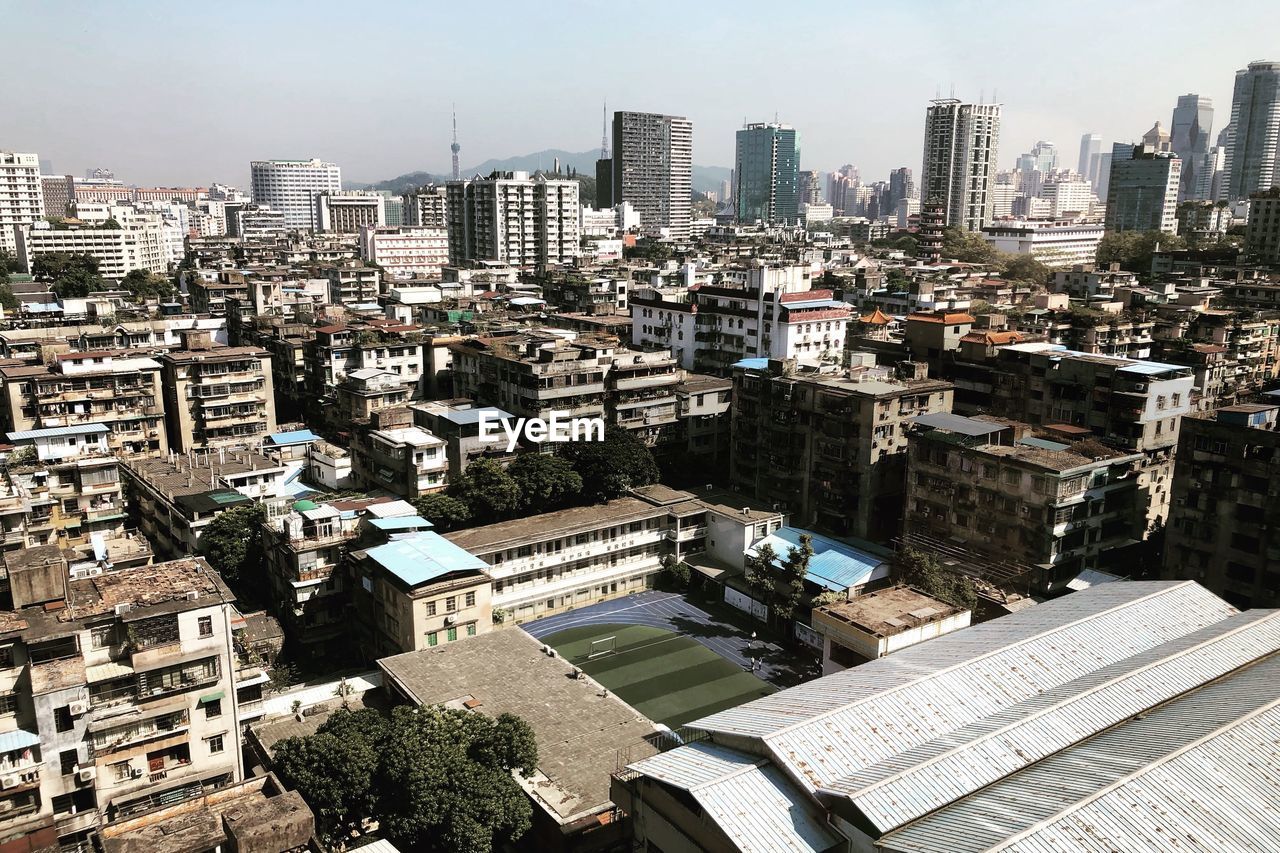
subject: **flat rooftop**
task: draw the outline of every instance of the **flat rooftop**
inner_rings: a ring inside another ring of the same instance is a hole
[[[217,574],[202,557],[178,559],[146,566],[110,571],[84,579],[69,581],[67,607],[59,613],[59,619],[66,622],[115,612],[116,605],[128,605],[131,611],[177,603],[183,604],[174,611],[200,606],[199,599],[217,597],[229,602],[235,599]]]
[[[819,612],[871,635],[882,638],[894,635],[918,626],[938,621],[963,612],[963,608],[957,607],[936,599],[908,586],[898,586],[875,591],[847,601],[838,602],[820,607]]]
[[[479,554],[534,540],[544,540],[567,534],[663,515],[666,509],[629,495],[600,504],[577,507],[505,521],[446,534],[444,538],[473,554]]]
[[[466,701],[475,710],[494,717],[509,712],[527,721],[536,735],[539,756],[537,772],[530,779],[519,779],[529,795],[558,822],[567,823],[608,807],[610,775],[616,770],[619,750],[627,749],[635,761],[657,752],[643,739],[657,731],[653,723],[592,680],[572,678],[574,667],[559,656],[549,657],[541,651],[543,645],[522,630],[513,627],[500,629],[455,643],[382,659],[378,662],[386,677],[384,687],[394,686],[420,704],[459,707]]]
[[[245,449],[194,453],[190,455],[176,454],[162,458],[139,458],[125,462],[126,469],[138,479],[145,481],[153,488],[173,499],[185,495],[194,495],[222,488],[217,478],[234,476],[261,471],[284,471],[285,467],[276,461],[257,452]]]

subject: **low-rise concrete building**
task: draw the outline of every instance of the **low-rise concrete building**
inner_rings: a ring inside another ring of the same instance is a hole
[[[969,626],[972,614],[969,610],[945,603],[908,586],[893,586],[816,608],[811,613],[812,627],[823,639],[823,674],[828,675],[892,653],[932,638]]]

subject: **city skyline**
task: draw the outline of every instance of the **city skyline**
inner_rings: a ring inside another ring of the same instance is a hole
[[[1177,63],[1166,62],[1169,44],[1204,36],[1174,5],[1152,10],[1087,4],[1073,11],[1080,18],[1095,12],[1109,26],[1095,27],[1070,68],[1010,22],[980,14],[972,3],[956,3],[925,15],[906,9],[860,11],[855,20],[836,4],[814,3],[784,21],[753,13],[765,5],[678,7],[684,27],[672,29],[670,15],[653,15],[611,30],[585,3],[567,3],[549,40],[587,63],[651,42],[644,72],[634,63],[594,64],[582,83],[568,72],[575,64],[538,66],[526,61],[547,46],[520,26],[496,35],[507,61],[494,64],[471,48],[466,12],[448,8],[424,9],[398,4],[353,11],[330,3],[259,8],[239,3],[213,10],[186,9],[159,21],[139,9],[28,8],[11,11],[6,20],[28,34],[10,47],[16,66],[50,70],[0,94],[0,111],[11,117],[2,145],[9,150],[38,152],[60,175],[106,165],[128,183],[184,185],[224,182],[247,186],[250,160],[319,158],[339,164],[349,182],[371,182],[418,170],[449,175],[452,105],[458,103],[459,138],[471,164],[548,149],[592,150],[599,135],[598,106],[687,116],[695,126],[693,163],[731,167],[735,131],[746,121],[780,120],[797,128],[806,140],[801,168],[829,171],[853,162],[869,180],[883,180],[897,166],[919,167],[924,108],[937,94],[1004,104],[1000,168],[1043,138],[1070,152],[1083,132],[1098,132],[1106,142],[1136,140],[1156,119],[1168,126],[1177,97],[1190,91],[1229,105],[1234,74],[1253,60],[1277,58],[1266,28],[1250,27],[1247,8],[1219,33],[1225,49],[1182,55]],[[733,88],[713,84],[725,74],[724,51],[774,48],[790,42],[791,73],[757,72],[737,62]],[[374,52],[359,74],[342,62],[324,63],[325,44],[334,31]],[[803,49],[819,20],[826,45],[855,38],[864,75],[850,73],[844,52]],[[424,42],[421,64],[405,63],[398,32],[457,33],[463,37]],[[987,40],[1002,62],[974,60],[974,38]],[[191,33],[208,42],[210,63],[192,46]],[[297,35],[287,40],[258,38],[282,28]],[[910,31],[910,41],[879,36]],[[489,106],[500,88],[503,106]]]

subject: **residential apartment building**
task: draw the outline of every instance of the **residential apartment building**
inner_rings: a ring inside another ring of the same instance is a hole
[[[499,338],[474,338],[450,345],[455,395],[473,399],[485,405],[497,406],[519,417],[547,417],[552,410],[562,417],[604,417],[605,378],[615,345],[609,342],[585,340],[568,342],[557,336],[531,334]]]
[[[1258,263],[1270,265],[1280,265],[1280,188],[1274,187],[1252,194],[1249,198],[1249,208],[1245,236],[1244,253]]]
[[[237,783],[244,777],[239,748],[239,722],[235,698],[235,655],[232,642],[233,596],[203,558],[187,558],[150,566],[109,571],[84,579],[68,579],[68,566],[55,546],[43,546],[5,556],[12,594],[11,608],[0,619],[0,693],[7,730],[1,741],[0,836],[31,850],[88,849],[88,835],[102,824]]]
[[[798,132],[792,126],[768,122],[748,124],[736,133],[735,184],[733,194],[737,220],[744,223],[755,222],[797,224],[800,220],[799,197],[799,165],[800,153]]]
[[[282,160],[254,161],[250,163],[251,179],[250,190],[255,201],[285,215],[285,223],[290,230],[317,230],[316,197],[322,192],[341,193],[341,170],[337,165],[316,159],[306,160]]]
[[[1236,72],[1228,134],[1226,139],[1218,141],[1225,149],[1223,173],[1218,199],[1233,202],[1245,200],[1255,193],[1267,191],[1280,182],[1280,62],[1257,61]]]
[[[1106,229],[1102,224],[1065,220],[1032,220],[998,219],[983,226],[982,233],[984,239],[998,250],[1010,254],[1028,255],[1052,268],[1069,268],[1076,265],[1095,263],[1098,248]]]
[[[45,217],[67,217],[75,198],[75,184],[73,176],[41,176],[41,182]]]
[[[391,408],[377,411],[367,429],[360,429],[350,445],[353,464],[352,474],[360,488],[389,492],[407,500],[442,490],[445,486],[449,466],[445,442],[424,429],[413,424],[413,413],[407,408]]]
[[[1280,504],[1277,485],[1280,481],[1280,406],[1269,402],[1234,405],[1183,420],[1173,484],[1174,499],[1167,522],[1163,573],[1165,578],[1195,580],[1238,607],[1275,607],[1280,601],[1280,528]]]
[[[165,231],[158,218],[141,215],[123,217],[118,228],[54,225],[42,220],[17,232],[16,256],[25,269],[30,270],[38,257],[52,253],[88,254],[99,260],[99,274],[106,279],[117,281],[136,270],[160,274],[168,272]]]
[[[409,393],[408,399],[415,400],[422,396],[428,375],[425,351],[430,349],[421,339],[422,331],[420,327],[382,320],[367,321],[316,327],[313,338],[305,342],[306,371],[308,382],[308,392],[332,418],[337,402],[337,389],[351,372],[364,369],[378,369],[396,374]]]
[[[373,191],[349,191],[343,192],[324,191],[315,195],[315,228],[317,232],[355,234],[365,227],[380,227],[388,224],[384,196]]]
[[[253,450],[220,448],[216,450],[197,451],[160,458],[139,457],[123,460],[120,470],[138,521],[139,529],[155,547],[157,553],[166,556],[179,556],[199,553],[200,538],[204,529],[220,512],[233,507],[276,497],[281,493],[290,467]]]
[[[480,405],[465,397],[424,402],[412,406],[414,424],[445,442],[445,454],[448,462],[447,479],[458,478],[472,462],[482,458],[490,458],[506,461],[514,457],[506,451],[508,440],[505,431],[500,427],[497,435],[481,438],[479,421],[483,417],[493,423],[511,422],[514,416],[500,408]]]
[[[403,198],[405,225],[441,229],[447,229],[447,187],[443,184],[429,184],[414,192],[405,194]]]
[[[923,164],[920,195],[922,204],[936,203],[942,206],[945,225],[978,232],[992,217],[992,189],[995,185],[1001,118],[1001,104],[966,104],[954,99],[940,99],[932,102],[926,112]]]
[[[580,254],[580,211],[577,180],[550,179],[540,174],[531,177],[527,172],[495,172],[488,177],[449,182],[447,186],[447,218],[450,263],[457,264],[472,261],[499,261],[527,270],[541,270],[549,266],[569,264]]]
[[[904,537],[925,550],[939,542],[1000,563],[1025,567],[1026,591],[1048,592],[1061,590],[1084,570],[1102,570],[1125,577],[1134,563],[1131,548],[1146,534],[1146,506],[1138,500],[1137,478],[1133,475],[1145,458],[1139,453],[1120,451],[1088,438],[1075,442],[1049,439],[1032,431],[1027,425],[990,418],[938,414],[917,418],[909,442]]]
[[[689,239],[691,226],[692,122],[682,117],[657,114],[619,111],[614,113],[612,129],[613,155],[611,162],[612,181],[611,206],[625,202],[630,204],[640,217],[641,225],[647,232],[666,235],[669,239],[680,241]]]
[[[276,422],[271,355],[265,350],[254,347],[215,347],[206,331],[183,332],[183,349],[168,352],[160,357],[165,393],[164,405],[169,432],[169,446],[178,452],[240,445],[256,436],[264,436],[275,431]]]
[[[1144,144],[1130,147],[1117,145],[1111,162],[1106,204],[1105,229],[1110,232],[1137,231],[1155,231],[1177,233],[1177,204],[1182,168],[1181,161],[1172,152],[1156,150],[1152,145]],[[1122,150],[1127,156],[1119,156]]]
[[[449,263],[449,238],[446,230],[429,227],[403,226],[372,227],[361,226],[359,233],[360,258],[367,263],[377,264],[389,278],[411,278],[419,276],[438,278],[443,267]]]
[[[752,358],[735,365],[733,376],[731,483],[736,490],[787,510],[794,524],[875,541],[889,541],[901,522],[908,433],[912,420],[922,415],[951,411],[953,391],[950,383],[925,378],[924,365],[906,365],[898,377],[849,375],[836,371],[799,371],[785,362]]]
[[[38,154],[0,151],[0,249],[12,256],[18,255],[17,233],[22,229],[30,226],[45,216],[45,206]],[[65,209],[57,215],[65,215]]]
[[[56,355],[49,364],[0,367],[0,397],[3,401],[3,417],[6,430],[21,432],[98,424],[108,427],[108,445],[113,452],[123,455],[165,453],[169,447],[162,390],[162,371],[160,362],[128,350],[71,352]]]
[[[381,291],[382,274],[380,268],[365,266],[359,262],[348,263],[324,267],[320,270],[329,281],[329,304],[334,305],[350,306],[375,303]]]
[[[490,632],[493,628],[492,584],[487,563],[431,530],[429,522],[419,518],[409,518],[410,532],[396,533],[406,524],[402,518],[389,519],[383,530],[385,541],[350,552],[348,569],[355,597],[352,624],[361,652],[370,660],[395,654],[432,648]]]

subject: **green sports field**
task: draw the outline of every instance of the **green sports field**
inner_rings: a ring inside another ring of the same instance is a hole
[[[696,641],[659,628],[638,625],[597,624],[566,629],[542,639],[565,658],[652,720],[675,728],[687,722],[774,692],[774,688]],[[592,641],[611,636],[616,637],[614,652],[587,660]]]

